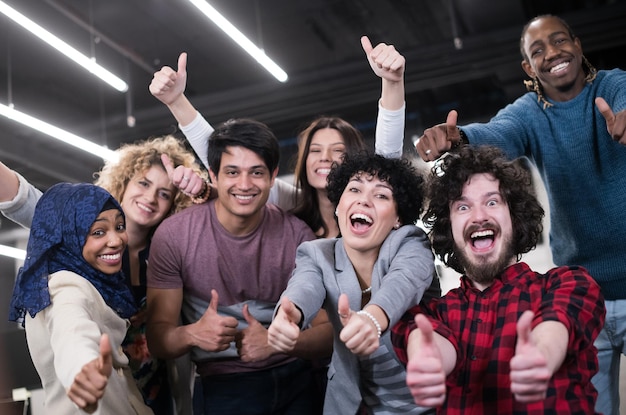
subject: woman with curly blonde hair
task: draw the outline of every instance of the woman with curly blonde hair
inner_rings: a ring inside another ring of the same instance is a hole
[[[108,190],[116,199],[121,201],[125,191],[130,181],[137,173],[148,170],[152,166],[159,165],[162,169],[166,169],[160,156],[165,154],[173,165],[189,167],[201,178],[207,177],[195,162],[195,156],[187,150],[180,140],[171,135],[167,135],[131,144],[124,144],[115,152],[119,154],[119,161],[106,163],[100,172],[94,173],[96,179],[94,183]],[[191,205],[192,201],[188,194],[193,192],[177,192],[170,213],[175,213]],[[193,175],[187,178],[192,179]]]
[[[130,325],[123,347],[129,358],[131,369],[146,402],[156,414],[173,414],[172,394],[167,381],[168,377],[165,362],[151,358],[145,341],[144,326],[147,264],[151,238],[157,226],[168,216],[192,204],[204,201],[210,191],[203,172],[197,164],[192,153],[174,136],[163,136],[123,145],[116,152],[119,156],[115,161],[107,161],[102,169],[94,174],[95,184],[107,190],[121,205],[125,213],[128,244],[123,257],[122,269],[140,311],[130,318]],[[37,202],[41,196],[41,192],[29,183],[20,175],[0,163],[0,209],[4,215],[26,227],[30,227]]]

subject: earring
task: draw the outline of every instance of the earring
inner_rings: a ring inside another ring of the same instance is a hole
[[[397,229],[395,230],[399,229],[400,225],[400,223],[396,223],[393,227],[395,228],[393,229]]]
[[[532,80],[523,80],[524,84],[529,92],[535,92],[537,95],[537,102],[542,102],[544,110],[554,105],[547,101],[543,95],[543,91],[541,85],[538,80],[537,77],[533,77]]]
[[[337,207],[334,213],[335,213],[335,216],[338,216],[338,209]]]
[[[587,59],[583,54],[582,58],[583,62],[583,67],[587,68],[585,80],[587,83],[591,83],[596,78],[597,74],[597,70]]]

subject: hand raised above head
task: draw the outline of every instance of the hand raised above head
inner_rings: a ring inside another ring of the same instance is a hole
[[[399,82],[403,80],[405,68],[405,58],[397,51],[393,45],[388,45],[384,43],[380,43],[374,48],[366,35],[361,38],[361,44],[370,65],[375,74],[379,77],[394,82]]]
[[[451,110],[447,116],[446,122],[427,129],[424,131],[423,135],[419,138],[415,144],[416,150],[420,156],[425,161],[432,161],[437,159],[461,140],[460,132],[457,127],[457,119],[458,115],[455,110]]]
[[[415,148],[424,162],[436,160],[449,150],[457,143],[461,140],[461,134],[456,125],[458,114],[453,110],[449,112],[445,123],[436,125],[425,130],[423,135],[419,138],[415,144]]]
[[[187,74],[186,68],[187,62],[187,53],[184,52],[179,55],[178,62],[178,67],[176,71],[168,66],[164,66],[152,76],[153,78],[149,86],[149,90],[151,94],[165,104],[170,105],[173,103],[184,94],[186,86]]]

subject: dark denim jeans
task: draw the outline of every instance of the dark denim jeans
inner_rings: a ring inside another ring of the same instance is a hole
[[[313,380],[310,363],[302,360],[296,360],[287,364],[262,371],[202,377],[202,387],[204,399],[204,411],[205,415],[217,414],[222,415],[317,415],[315,408],[320,408],[320,403],[315,401],[320,399],[319,394]]]

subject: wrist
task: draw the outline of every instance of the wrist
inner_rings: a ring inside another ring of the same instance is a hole
[[[193,203],[196,204],[200,204],[204,203],[209,199],[211,192],[211,187],[208,181],[206,179],[204,182],[204,186],[200,193],[199,193],[191,198]]]
[[[469,145],[469,141],[467,136],[463,130],[457,127],[457,131],[458,131],[460,137],[458,141],[452,147],[452,149],[456,149],[462,146]]]
[[[373,314],[372,314],[366,310],[361,310],[356,312],[356,314],[365,316],[366,317],[372,322],[376,329],[378,338],[380,338],[382,334],[382,329],[380,324]]]

